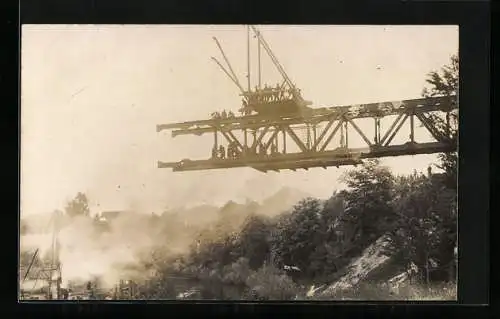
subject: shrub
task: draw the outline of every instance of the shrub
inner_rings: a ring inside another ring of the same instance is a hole
[[[260,268],[254,272],[247,278],[246,283],[249,289],[247,295],[250,299],[269,300],[293,300],[301,292],[300,288],[282,271],[271,265],[265,264]]]

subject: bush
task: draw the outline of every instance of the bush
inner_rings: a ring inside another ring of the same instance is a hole
[[[271,265],[264,264],[261,268],[254,272],[247,278],[246,283],[249,289],[246,297],[250,299],[269,300],[292,300],[296,298],[296,296],[302,292],[300,288],[283,272]]]
[[[225,266],[223,270],[223,275],[222,282],[225,284],[231,284],[238,285],[245,284],[246,279],[248,278],[251,272],[248,259],[243,257],[230,265]]]

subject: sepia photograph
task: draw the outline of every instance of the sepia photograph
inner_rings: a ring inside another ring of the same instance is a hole
[[[236,301],[457,300],[458,242],[457,170],[458,157],[459,28],[455,25],[76,25],[24,24],[21,31],[21,146],[20,159],[19,300],[231,300]]]

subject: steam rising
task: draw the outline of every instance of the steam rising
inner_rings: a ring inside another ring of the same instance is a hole
[[[285,188],[260,203],[252,202],[241,204],[229,202],[222,207],[206,205],[166,212],[160,216],[131,212],[120,212],[116,217],[106,219],[101,216],[89,217],[71,217],[61,214],[58,220],[59,228],[58,237],[59,256],[62,266],[63,288],[71,281],[80,282],[99,278],[101,288],[111,288],[121,279],[144,279],[152,273],[145,265],[152,259],[153,252],[160,252],[164,258],[171,254],[182,254],[188,252],[192,244],[199,240],[204,242],[213,240],[228,232],[237,230],[250,213],[268,214],[284,211],[308,195],[291,189]],[[46,218],[25,220],[32,233],[21,236],[21,251],[39,249],[39,256],[50,256],[54,228]]]
[[[88,217],[79,217],[71,218],[63,216],[58,236],[59,240],[59,256],[62,266],[63,287],[70,281],[78,281],[89,280],[99,277],[105,287],[112,287],[121,278],[128,275],[124,266],[129,265],[139,264],[138,254],[152,248],[154,241],[154,237],[147,224],[147,216],[136,214],[129,214],[125,216],[118,216],[115,220],[107,221],[108,231],[99,232],[99,228],[104,224],[104,220],[98,221]],[[28,234],[21,237],[21,250],[34,249],[39,248],[39,256],[45,256],[50,253],[53,233],[49,231],[44,233]],[[29,224],[28,227],[39,230],[41,229],[35,225]]]

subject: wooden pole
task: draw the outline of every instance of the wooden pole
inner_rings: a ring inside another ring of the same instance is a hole
[[[251,66],[250,63],[250,27],[248,24],[247,29],[247,74],[248,88],[248,92],[252,91],[251,90],[250,69]]]

